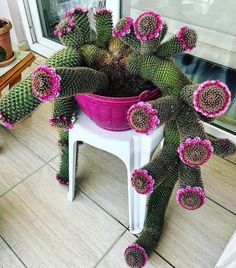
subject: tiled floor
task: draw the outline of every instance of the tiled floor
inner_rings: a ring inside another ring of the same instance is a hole
[[[59,161],[57,142],[57,131],[49,126],[48,121],[53,107],[49,104],[45,104],[31,116],[11,131],[0,128],[0,235],[0,267],[8,268],[29,267],[39,268],[52,267],[88,268],[92,267],[107,268],[122,268],[126,266],[123,260],[123,253],[126,246],[136,240],[134,236],[128,232],[127,190],[125,166],[119,159],[107,153],[86,145],[82,146],[80,150],[77,196],[74,202],[68,202],[66,197],[67,187],[57,184],[55,180],[55,176]],[[232,234],[236,228],[236,164],[229,161],[214,157],[203,169],[203,175],[205,186],[209,199],[205,207],[195,212],[184,211],[177,206],[173,195],[166,217],[166,222],[161,240],[147,267],[169,268],[170,267],[213,268]],[[31,69],[44,60],[38,57]]]

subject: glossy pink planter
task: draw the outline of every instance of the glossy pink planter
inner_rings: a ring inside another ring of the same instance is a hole
[[[122,131],[130,129],[127,119],[127,112],[130,107],[134,104],[138,103],[140,101],[148,101],[153,100],[159,97],[160,93],[159,89],[154,90],[142,92],[139,96],[122,98],[106,97],[93,94],[82,94],[76,96],[76,100],[80,107],[87,116],[101,128],[113,131]]]

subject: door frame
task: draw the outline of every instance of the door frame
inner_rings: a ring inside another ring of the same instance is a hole
[[[43,36],[42,28],[40,20],[38,8],[37,4],[37,0],[17,0],[18,7],[20,11],[21,16],[24,29],[29,46],[31,50],[45,57],[49,57],[59,50],[63,48],[64,46],[58,43],[48,39]],[[106,0],[106,8],[113,11],[113,22],[115,23],[119,20],[120,16],[120,0]],[[33,13],[33,18],[32,16]]]

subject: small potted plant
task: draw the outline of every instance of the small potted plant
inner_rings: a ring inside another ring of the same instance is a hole
[[[0,18],[0,67],[5,66],[12,62],[13,61],[15,57],[12,47],[10,35],[10,31],[12,27],[12,26],[11,22],[7,19],[3,18]]]

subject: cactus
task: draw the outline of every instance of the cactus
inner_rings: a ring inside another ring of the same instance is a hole
[[[69,98],[57,99],[55,100],[54,105],[54,109],[53,116],[49,121],[51,125],[51,126],[55,126],[64,129],[69,130],[72,126],[72,122],[74,118],[74,113],[76,106],[76,102],[74,98],[75,97],[67,97]],[[64,48],[56,53],[50,58],[46,61],[46,65],[52,67],[77,67],[81,65],[82,61],[82,56],[80,51],[76,49],[72,48]]]
[[[14,124],[22,120],[33,112],[40,105],[41,101],[37,98],[35,96],[32,91],[31,80],[31,76],[29,76],[23,81],[17,85],[15,86],[13,90],[9,91],[9,93],[0,100],[0,124],[1,124],[7,128],[13,128]]]
[[[97,11],[94,16],[95,16],[96,28],[97,37],[96,44],[97,46],[103,48],[107,48],[110,40],[112,36],[113,21],[112,20],[112,13],[110,10],[104,9],[100,9],[102,10]]]
[[[75,114],[76,106],[76,102],[74,97],[71,97],[67,98],[59,99],[55,100],[54,105],[53,117],[49,120],[49,123],[53,126],[59,127],[59,128],[67,130],[71,129],[73,125],[73,121],[75,117],[74,114]]]
[[[133,24],[133,19],[129,17],[125,17],[125,18],[120,19],[117,24],[113,30],[113,36],[120,39],[133,50],[138,50],[139,48],[140,50],[141,44],[137,37],[135,36]]]
[[[69,183],[69,134],[67,130],[61,130],[60,133],[59,142],[58,140],[58,145],[60,149],[60,162],[59,171],[56,175],[56,180],[61,184],[68,185]],[[78,154],[77,152],[76,157],[76,169],[77,171]],[[78,141],[77,144],[77,146],[79,146],[83,144],[82,142]]]
[[[68,185],[69,180],[69,155],[68,140],[69,138],[68,131],[63,131],[63,129],[60,133],[60,137],[58,143],[58,144],[60,148],[60,156],[61,154],[60,161],[60,165],[58,174],[56,176],[57,181],[62,184]]]
[[[162,58],[167,59],[171,57],[184,51],[190,51],[196,46],[197,40],[197,36],[196,32],[192,29],[190,29],[186,26],[180,29],[178,33],[169,40],[164,43],[160,45],[155,54],[159,57]]]
[[[50,67],[44,66],[38,66],[33,73],[31,82],[32,84],[32,90],[35,96],[40,100],[44,102],[56,100],[54,99],[59,98],[66,98],[74,96],[79,93],[90,93],[94,92],[98,90],[105,90],[108,86],[108,81],[106,76],[92,69],[84,67],[65,68],[61,67],[55,69]]]
[[[46,65],[50,67],[77,67],[81,65],[82,60],[82,56],[80,51],[76,49],[72,48],[69,47],[68,49],[67,47],[61,50],[56,53],[46,61]]]
[[[121,18],[112,31],[112,13],[104,8],[95,14],[96,28],[96,37],[95,41],[90,40],[90,27],[86,8],[78,8],[68,11],[60,23],[56,26],[55,33],[66,47],[46,61],[46,65],[37,67],[30,76],[14,87],[0,102],[0,124],[8,128],[13,128],[14,124],[22,120],[35,110],[41,103],[54,100],[54,108],[53,117],[50,121],[51,125],[56,126],[60,129],[59,145],[61,150],[61,156],[60,169],[56,179],[63,184],[68,184],[68,129],[72,127],[75,114],[75,94],[100,92],[105,95],[109,90],[114,92],[118,87],[131,88],[133,84],[137,88],[144,82],[150,82],[160,89],[162,95],[159,99],[148,102],[141,102],[129,108],[127,115],[130,126],[137,132],[143,134],[150,134],[161,125],[165,124],[163,148],[152,156],[151,161],[133,172],[131,179],[132,185],[138,193],[149,196],[148,209],[143,231],[135,243],[129,246],[125,251],[125,259],[129,266],[138,268],[143,267],[159,241],[163,226],[165,213],[170,198],[177,181],[179,188],[176,194],[176,201],[183,208],[189,210],[196,210],[203,206],[206,200],[200,167],[212,157],[213,153],[222,157],[227,157],[235,153],[236,147],[230,140],[213,138],[206,135],[201,120],[209,122],[227,111],[231,101],[231,93],[225,84],[217,80],[207,81],[199,85],[193,83],[180,69],[174,62],[172,58],[176,54],[193,49],[197,42],[197,34],[194,30],[187,27],[181,28],[177,34],[166,41],[162,42],[167,31],[167,26],[160,14],[149,11],[144,12],[135,20],[129,17]]]
[[[62,43],[67,47],[75,48],[79,48],[83,45],[89,43],[90,28],[88,16],[87,15],[88,11],[87,9],[78,7],[78,8],[70,10],[65,14],[65,16],[59,24],[57,25],[55,29],[54,34],[59,37]]]
[[[136,52],[129,56],[127,67],[132,73],[152,82],[161,89],[162,97],[156,101],[141,102],[130,107],[127,116],[130,125],[136,132],[149,135],[159,126],[166,122],[165,133],[165,142],[162,150],[153,157],[150,162],[139,169],[134,171],[131,177],[131,181],[134,188],[140,194],[150,195],[146,220],[143,231],[135,243],[125,250],[125,259],[130,267],[143,267],[151,253],[155,248],[160,236],[164,220],[164,216],[170,196],[176,182],[178,181],[179,188],[176,195],[176,201],[183,208],[189,210],[197,210],[207,202],[201,175],[200,166],[206,163],[214,153],[222,157],[226,157],[235,153],[235,145],[227,139],[216,139],[208,138],[200,120],[209,122],[227,111],[231,101],[231,95],[227,86],[219,81],[207,81],[199,85],[193,84],[189,79],[175,64],[171,57],[181,52],[193,49],[196,45],[197,35],[195,31],[186,27],[181,28],[175,36],[163,43],[159,41],[160,36],[165,34],[165,29],[158,28],[158,15],[148,12],[143,12],[135,22],[134,26],[136,37],[141,43]],[[124,43],[129,44],[124,37],[133,33],[129,31],[119,37]],[[133,43],[129,43],[132,50]]]

